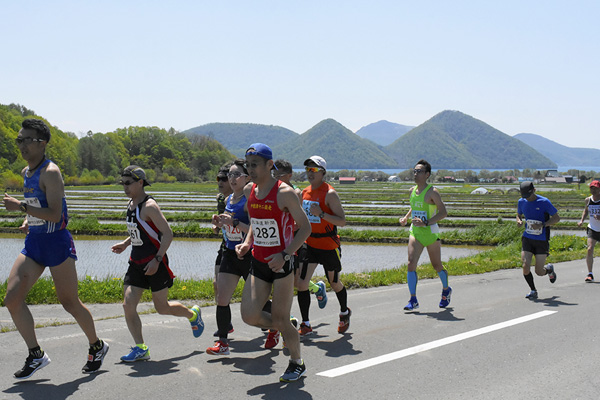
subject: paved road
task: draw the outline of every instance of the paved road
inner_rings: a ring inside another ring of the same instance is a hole
[[[600,319],[596,316],[600,305],[600,285],[583,283],[586,270],[584,260],[556,264],[558,281],[551,286],[546,277],[536,277],[540,298],[536,301],[525,300],[527,286],[518,269],[463,277],[450,277],[454,292],[450,309],[438,309],[440,286],[439,280],[422,280],[419,284],[420,310],[407,314],[401,310],[408,298],[406,285],[348,291],[353,315],[348,335],[337,335],[337,300],[330,295],[329,305],[322,311],[313,302],[312,321],[318,332],[303,341],[303,356],[308,368],[307,376],[296,383],[280,384],[277,379],[287,365],[286,349],[262,349],[265,336],[260,330],[245,325],[240,321],[238,304],[233,306],[235,331],[232,335],[231,356],[222,358],[207,355],[203,350],[214,342],[211,334],[216,329],[214,307],[203,307],[203,315],[208,327],[200,339],[193,338],[187,320],[153,314],[142,316],[146,342],[151,348],[152,361],[121,365],[118,358],[127,352],[132,343],[123,318],[98,319],[122,314],[119,305],[91,305],[100,336],[112,346],[101,371],[90,377],[79,372],[85,361],[87,342],[76,324],[38,329],[39,341],[53,362],[26,381],[13,380],[12,372],[20,367],[26,354],[23,342],[17,332],[0,334],[0,399],[122,398],[129,395],[141,398],[204,398],[235,399],[254,397],[262,399],[330,399],[397,398],[434,399],[597,399]],[[37,319],[70,320],[60,307],[40,306],[32,308]],[[0,325],[11,319],[5,308],[0,308]]]

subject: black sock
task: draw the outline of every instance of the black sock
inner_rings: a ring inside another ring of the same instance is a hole
[[[103,343],[102,340],[98,339],[95,343],[91,344],[90,345],[90,349],[94,351],[98,351],[99,350],[103,347]]]
[[[299,307],[301,312],[302,321],[309,321],[309,310],[311,302],[311,298],[309,289],[305,291],[298,291],[297,295]]]
[[[342,313],[347,311],[348,310],[347,305],[347,292],[345,286],[341,291],[337,292],[336,293],[340,306],[340,310]]]
[[[43,357],[44,353],[44,351],[39,347],[41,346],[36,346],[36,347],[29,349],[29,355],[30,355],[34,358],[38,359]]]
[[[227,339],[231,323],[231,310],[229,305],[225,306],[217,306],[216,315],[217,323],[219,334],[219,339]]]
[[[524,276],[525,279],[529,286],[531,290],[536,291],[537,291],[535,287],[533,278],[533,274],[530,272],[529,274],[525,275]]]

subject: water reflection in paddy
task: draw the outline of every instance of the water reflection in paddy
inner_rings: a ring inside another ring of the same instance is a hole
[[[104,278],[108,276],[122,277],[126,271],[129,252],[119,255],[112,253],[110,249],[113,244],[118,242],[122,238],[107,239],[92,239],[80,237],[75,237],[75,243],[79,260],[77,262],[78,277],[82,278],[87,275],[99,278]],[[211,278],[214,272],[214,263],[220,242],[216,240],[197,239],[195,240],[174,240],[168,252],[172,269],[177,276],[182,279],[191,278],[202,279]],[[362,272],[372,270],[380,270],[393,268],[405,264],[407,259],[407,245],[363,244],[354,243],[350,244],[342,243],[342,263],[344,272]],[[13,262],[23,247],[23,238],[2,238],[3,244],[0,254],[5,262],[0,265],[0,282],[6,280]],[[475,254],[487,248],[480,246],[448,246],[444,245],[442,251],[442,257],[445,262],[451,257],[457,258]],[[427,253],[423,252],[420,262],[425,263],[429,261]],[[323,275],[322,267],[318,267],[317,274]],[[46,269],[44,276],[49,275]]]

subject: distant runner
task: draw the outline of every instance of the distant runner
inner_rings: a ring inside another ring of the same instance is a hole
[[[594,249],[597,242],[600,241],[600,181],[594,180],[589,184],[591,196],[587,197],[585,200],[585,205],[581,219],[578,223],[578,227],[582,225],[587,215],[589,215],[589,223],[587,227],[587,250],[586,261],[588,270],[588,274],[585,279],[585,282],[593,282],[594,280],[592,269],[593,269]]]
[[[557,210],[548,199],[542,196],[535,194],[535,188],[533,182],[529,181],[525,181],[520,184],[521,199],[518,200],[518,211],[516,219],[518,227],[521,227],[524,223],[525,227],[522,238],[522,254],[523,274],[526,281],[530,288],[530,292],[525,297],[531,300],[538,299],[538,293],[530,269],[533,257],[535,254],[535,271],[538,276],[548,275],[550,282],[555,283],[557,276],[552,264],[544,265],[549,252],[550,226],[556,224],[560,219]]]
[[[431,164],[423,159],[418,161],[413,171],[416,185],[411,189],[410,200],[411,207],[406,215],[399,220],[401,225],[405,226],[409,218],[412,217],[408,247],[407,281],[411,297],[403,310],[410,311],[418,309],[419,305],[416,295],[416,290],[418,278],[416,271],[419,259],[424,248],[427,248],[431,264],[440,278],[443,287],[439,308],[445,308],[450,304],[452,289],[448,284],[448,272],[443,266],[441,259],[441,246],[438,222],[447,217],[447,212],[438,190],[426,182],[431,174]]]

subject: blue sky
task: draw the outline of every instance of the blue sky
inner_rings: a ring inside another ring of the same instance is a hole
[[[538,134],[570,147],[598,147],[600,75],[600,2],[594,1],[350,1],[43,1],[2,1],[2,60],[0,64],[0,104],[19,103],[35,111],[63,130],[82,134],[88,131],[105,132],[132,125],[153,126],[182,130],[212,122],[246,122],[281,125],[301,134],[325,118],[333,118],[353,131],[382,119],[406,125],[418,125],[445,109],[458,110],[481,120],[510,135],[524,132]]]

